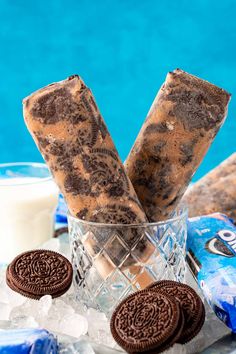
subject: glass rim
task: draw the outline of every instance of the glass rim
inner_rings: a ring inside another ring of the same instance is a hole
[[[0,163],[0,170],[3,168],[19,167],[24,167],[22,166],[29,167],[38,168],[42,168],[48,171],[49,175],[48,177],[35,177],[39,179],[34,181],[28,182],[5,184],[2,182],[1,181],[2,181],[6,180],[0,176],[0,182],[0,187],[9,187],[27,185],[31,185],[38,184],[53,180],[52,176],[48,167],[45,163],[35,162],[12,162],[8,163]],[[27,178],[29,176],[20,176],[23,178]],[[10,178],[8,178],[14,180],[14,177]]]
[[[138,228],[151,227],[169,224],[176,221],[186,217],[187,219],[188,213],[188,208],[186,204],[182,202],[182,203],[177,206],[176,210],[180,212],[180,215],[178,215],[168,219],[155,222],[138,223],[130,224],[116,224],[100,223],[88,221],[79,218],[74,216],[68,211],[67,216],[68,216],[68,220],[71,219],[75,220],[76,222],[80,222],[80,223],[95,227],[107,227],[116,228],[120,227],[133,228]]]

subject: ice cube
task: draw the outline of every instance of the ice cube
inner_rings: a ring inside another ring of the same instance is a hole
[[[12,327],[15,328],[35,328],[39,327],[39,325],[35,320],[33,316],[23,316],[19,317],[15,317],[12,322]]]
[[[80,314],[86,317],[87,307],[82,303],[77,300],[74,293],[73,294],[74,289],[73,284],[70,289],[72,290],[66,293],[66,294],[62,296],[62,298],[65,303],[70,305],[75,311],[75,312]]]
[[[89,323],[104,321],[108,320],[107,319],[106,315],[105,314],[105,313],[99,311],[92,308],[90,308],[87,310],[86,317],[88,319]]]
[[[48,295],[40,299],[41,305],[40,303],[37,320],[39,322],[40,326],[52,331],[60,332],[60,323],[64,316],[66,316],[74,313],[74,309],[69,305],[68,305],[63,301],[60,299],[52,299],[48,297]]]
[[[110,331],[110,325],[108,321],[101,321],[98,323],[90,324],[88,332],[90,337],[96,342],[107,346],[112,348],[116,347],[116,343],[113,338]]]
[[[68,344],[69,343],[63,343],[59,345],[59,354],[95,354],[95,352],[89,342],[84,339],[80,339],[82,340],[77,340],[76,342]]]
[[[60,321],[58,319],[52,318],[47,318],[43,323],[41,320],[40,325],[40,327],[46,328],[48,331],[55,332],[59,333],[60,329]]]
[[[68,315],[61,318],[60,326],[59,328],[60,332],[76,338],[78,338],[87,333],[88,329],[88,323],[86,318],[78,314],[71,314],[73,315]]]
[[[111,334],[109,322],[105,314],[96,310],[92,308],[91,308],[87,310],[86,317],[88,320],[88,333],[90,338],[96,342],[99,343],[106,345],[113,348],[116,344]]]
[[[64,346],[60,345],[59,348],[59,354],[76,354],[77,352],[73,344],[71,344]]]
[[[93,349],[95,350],[96,354],[117,354],[126,353],[122,348],[118,347],[118,345],[117,344],[117,348],[106,347],[101,344],[101,345],[96,343],[92,343]]]
[[[63,316],[74,314],[75,310],[70,305],[66,303],[61,299],[55,299],[53,305],[51,313],[52,312],[56,312],[59,317],[59,318],[63,318]]]
[[[35,300],[28,299],[24,298],[24,302],[22,305],[18,306],[12,307],[10,315],[10,319],[12,320],[15,318],[21,317],[24,316],[33,316],[31,315],[37,313],[37,301]]]
[[[48,314],[52,306],[52,297],[49,295],[44,295],[38,302],[37,300],[34,315],[35,320],[39,323],[40,327],[47,328],[48,316]]]
[[[50,295],[46,295],[42,297],[41,297],[38,303],[38,312],[37,317],[47,316],[50,309],[52,305],[52,297]]]

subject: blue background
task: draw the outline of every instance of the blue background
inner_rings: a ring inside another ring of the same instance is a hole
[[[41,157],[24,125],[22,114],[22,99],[33,91],[54,81],[60,80],[74,73],[79,73],[95,94],[97,102],[122,158],[125,159],[132,145],[159,87],[164,80],[167,72],[179,67],[210,81],[226,89],[233,94],[227,121],[217,137],[195,177],[198,178],[232,153],[235,148],[235,133],[234,112],[236,108],[236,2],[228,0],[220,1],[215,0],[181,1],[129,0],[69,0],[65,1],[55,0],[34,1],[30,0],[1,0],[0,7],[0,79],[0,162],[21,161],[40,161]]]

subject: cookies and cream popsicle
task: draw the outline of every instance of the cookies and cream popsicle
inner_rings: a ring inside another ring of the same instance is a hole
[[[78,75],[74,75],[63,81],[52,84],[37,91],[24,100],[24,116],[26,124],[30,132],[52,173],[54,178],[66,200],[70,213],[74,216],[87,221],[99,223],[114,224],[136,224],[148,222],[146,216],[142,208],[132,185],[126,173],[113,142],[95,102],[92,94]],[[97,248],[113,237],[114,233],[105,233],[108,239],[104,240],[105,231],[99,234],[99,229],[95,228],[95,237],[89,232],[84,231],[83,238],[83,245],[92,258],[96,256]],[[100,257],[95,264],[103,279],[110,273],[112,265],[105,259]],[[137,241],[142,236],[136,232],[124,230],[120,236],[131,248],[135,237]],[[120,261],[120,255],[124,250],[121,243],[114,245],[113,241],[111,251],[108,247],[106,251],[115,254],[118,266]],[[147,246],[145,241],[140,241],[137,251],[146,254],[152,254],[154,247]],[[89,229],[89,225],[83,225]]]
[[[236,220],[236,153],[234,153],[214,169],[207,174],[187,190],[183,198],[184,202],[188,205],[189,213],[190,217],[210,214],[216,212],[222,213]]]
[[[170,217],[183,195],[192,177],[202,160],[218,131],[225,119],[230,98],[230,94],[218,87],[208,82],[187,73],[179,69],[169,72],[165,81],[157,95],[127,159],[125,165],[127,173],[134,187],[147,216],[150,221],[159,221]]]
[[[121,162],[116,149],[95,102],[92,94],[78,75],[74,75],[63,81],[52,84],[41,89],[24,99],[24,116],[26,124],[30,132],[52,173],[56,182],[65,198],[71,214],[87,221],[128,224],[145,222],[147,219],[134,190]]]

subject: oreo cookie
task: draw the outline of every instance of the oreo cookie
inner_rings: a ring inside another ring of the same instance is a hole
[[[180,335],[181,335],[184,323],[183,315],[180,309],[179,303],[177,302],[167,295],[160,294],[152,290],[143,290],[130,295],[120,303],[113,313],[110,324],[111,332],[114,338],[119,345],[129,353],[137,353],[142,352],[155,353],[159,353],[173,345],[178,340]]]
[[[213,238],[210,239],[210,240],[206,242],[205,246],[206,250],[210,253],[221,255],[225,257],[229,257],[231,258],[235,256],[233,252],[229,249],[223,241],[215,237]]]
[[[21,254],[15,258],[7,268],[6,277],[6,282],[10,288],[24,296],[35,299],[39,299],[45,295],[50,295],[54,298],[62,295],[70,288],[72,281],[72,275],[73,273],[71,264],[65,257],[58,253],[46,250],[36,250],[34,251],[29,251]]]
[[[201,299],[195,291],[190,287],[188,285],[168,280],[164,280],[151,284],[148,288],[153,290],[161,294],[167,295],[172,297],[179,302],[181,308],[183,312],[185,322],[182,333],[179,339],[178,338],[178,343],[182,344],[186,343],[192,339],[198,334],[202,327],[204,323],[205,319],[205,309],[203,303]]]

